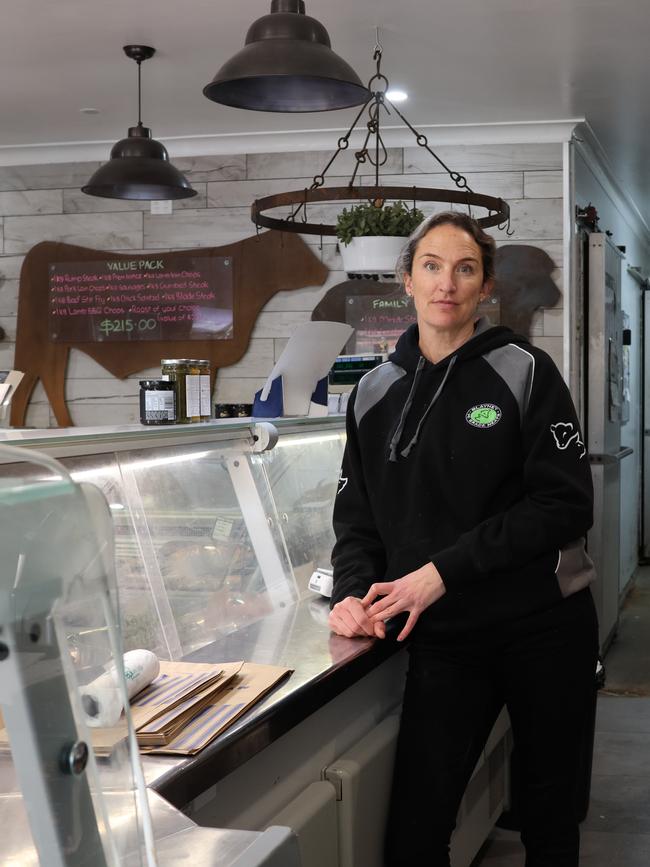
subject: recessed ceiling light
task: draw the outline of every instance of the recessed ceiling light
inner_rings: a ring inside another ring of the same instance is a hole
[[[386,97],[391,101],[395,103],[402,102],[408,99],[408,95],[406,92],[399,90],[390,90],[386,92]]]
[[[81,108],[79,111],[84,114],[91,115],[99,114],[101,112],[97,109],[89,107],[85,108]]]

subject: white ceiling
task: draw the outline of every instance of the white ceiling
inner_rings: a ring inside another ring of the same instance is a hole
[[[377,25],[384,51],[383,69],[394,86],[407,90],[411,96],[402,109],[413,125],[508,122],[586,117],[612,164],[615,173],[650,223],[650,52],[650,0],[389,0],[306,0],[306,12],[326,25],[335,51],[347,60],[365,82],[374,71],[372,56]],[[223,62],[243,45],[246,30],[253,20],[270,11],[270,0],[52,0],[3,0],[0,10],[0,162],[10,146],[68,142],[116,141],[137,121],[136,66],[120,50],[127,43],[150,44],[158,50],[154,58],[143,64],[143,120],[157,138],[289,130],[347,128],[355,115],[351,111],[310,114],[270,114],[227,108],[208,101],[201,92]],[[99,115],[83,115],[80,108],[98,108]]]

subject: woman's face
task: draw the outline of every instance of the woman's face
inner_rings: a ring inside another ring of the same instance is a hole
[[[407,293],[413,297],[420,329],[427,327],[435,331],[457,333],[474,321],[477,305],[491,292],[492,280],[484,281],[481,249],[471,235],[458,227],[448,224],[442,224],[430,230],[418,243],[414,254],[411,275],[405,275],[405,286]]]

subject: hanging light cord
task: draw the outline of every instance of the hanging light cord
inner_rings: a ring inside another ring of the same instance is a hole
[[[138,74],[138,127],[142,127],[141,114],[141,60],[137,60]]]

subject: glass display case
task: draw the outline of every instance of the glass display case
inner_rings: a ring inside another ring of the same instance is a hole
[[[4,830],[0,857],[3,864],[95,865],[113,867],[128,863],[136,867],[155,867],[156,861],[144,779],[130,714],[117,622],[117,597],[113,557],[113,523],[105,500],[94,485],[76,484],[60,465],[43,454],[31,453],[26,463],[19,449],[0,445],[0,460],[4,461],[0,489],[0,704],[0,816]],[[107,729],[97,730],[83,698],[103,674],[101,700],[127,711]]]
[[[28,449],[36,448],[57,456],[75,481],[91,482],[103,492],[112,514],[116,548],[116,567],[125,650],[146,647],[162,658],[179,659],[209,643],[290,606],[308,594],[307,584],[314,567],[329,567],[333,538],[331,515],[345,439],[343,417],[321,419],[277,419],[272,424],[234,421],[153,430],[139,427],[72,431],[6,432],[5,438]],[[38,477],[40,470],[27,462],[20,468],[26,479]],[[15,471],[10,464],[0,463],[0,479]]]
[[[398,642],[343,638],[329,632],[327,601],[308,590],[312,571],[329,567],[333,543],[332,516],[345,440],[345,420],[341,415],[317,419],[235,420],[153,429],[140,427],[70,431],[7,431],[0,439],[23,447],[9,458],[0,454],[0,493],[19,477],[23,487],[37,490],[52,473],[30,459],[34,449],[60,461],[74,483],[99,489],[115,542],[115,569],[124,650],[147,648],[163,659],[220,662],[239,660],[283,666],[293,673],[195,757],[144,755],[142,765],[147,785],[198,825],[188,829],[187,841],[174,831],[161,849],[153,811],[154,839],[158,864],[188,860],[223,867],[322,864],[321,852],[351,852],[358,843],[365,853],[370,834],[377,838],[388,799],[391,765],[407,657]],[[507,726],[501,721],[493,732],[459,820],[455,847],[466,846],[457,863],[468,865],[503,807],[508,751]],[[102,662],[101,647],[96,641],[99,612],[86,603],[74,608],[75,619],[64,628],[70,658],[87,679]],[[323,769],[334,774],[353,765],[364,775],[363,810],[353,800],[343,805]],[[0,815],[11,828],[8,798],[0,791]],[[61,513],[74,523],[74,514],[61,499]],[[230,856],[228,846],[240,848],[242,861]],[[27,517],[23,530],[33,534],[36,529]],[[332,867],[349,863],[333,854]],[[0,845],[0,863],[8,851],[6,841]],[[75,544],[69,543],[70,561],[74,563]]]

